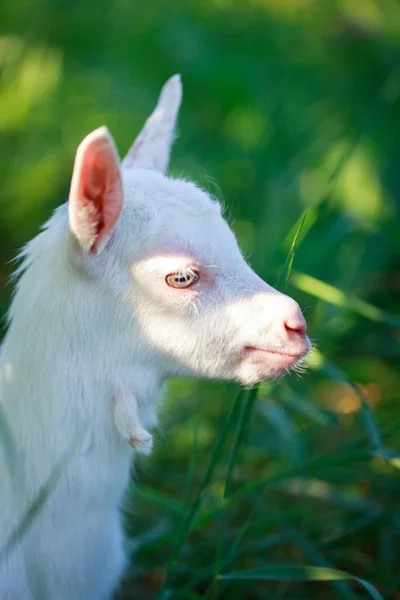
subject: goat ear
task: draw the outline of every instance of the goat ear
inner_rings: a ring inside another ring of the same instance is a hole
[[[136,139],[122,163],[122,168],[140,168],[151,169],[164,172],[168,165],[171,147],[174,137],[174,132],[176,120],[182,97],[182,87],[180,75],[175,75],[164,84],[161,91],[157,105],[153,112],[146,122],[142,130]]]
[[[123,207],[123,193],[118,154],[113,140],[106,127],[101,127],[87,136],[80,144],[76,154],[69,198],[69,214],[70,228],[84,250],[98,254],[103,249],[116,225]]]

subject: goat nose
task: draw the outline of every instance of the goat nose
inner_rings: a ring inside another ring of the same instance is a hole
[[[293,302],[293,304],[287,309],[287,313],[284,318],[283,326],[289,336],[293,333],[297,333],[301,336],[305,336],[307,331],[307,325],[302,313],[297,303]]]
[[[294,320],[295,319],[288,320],[284,322],[284,328],[285,328],[287,332],[295,332],[301,335],[306,335],[307,330],[307,326],[305,321],[303,317],[302,319]]]

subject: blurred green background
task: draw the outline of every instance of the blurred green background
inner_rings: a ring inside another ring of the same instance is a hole
[[[369,593],[358,581],[316,582],[322,571],[288,568],[305,565],[340,569],[372,583],[384,599],[400,598],[399,446],[400,440],[399,399],[400,251],[400,4],[395,0],[152,0],[69,0],[3,0],[0,9],[0,68],[1,312],[6,312],[12,291],[7,281],[17,249],[36,234],[53,209],[67,198],[75,148],[88,131],[107,123],[123,155],[151,111],[163,82],[177,71],[183,77],[184,99],[170,173],[188,176],[220,199],[250,263],[270,284],[277,284],[302,212],[309,208],[288,289],[304,308],[311,336],[318,346],[307,375],[262,385],[251,411],[234,414],[223,438],[221,432],[236,394],[236,385],[182,380],[170,383],[153,458],[139,460],[125,513],[131,564],[120,598],[259,599],[367,598]],[[224,498],[225,481],[231,470],[232,486]],[[240,579],[226,580],[220,576],[240,572]],[[251,401],[243,399],[237,406],[251,408]],[[258,568],[259,579],[248,578]]]

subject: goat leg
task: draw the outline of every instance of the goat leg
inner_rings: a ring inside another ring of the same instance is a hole
[[[114,417],[117,429],[122,437],[128,440],[129,444],[139,453],[149,455],[151,452],[153,444],[153,437],[141,424],[138,413],[138,404],[135,396],[131,393],[127,394],[122,393],[115,397],[114,410]]]

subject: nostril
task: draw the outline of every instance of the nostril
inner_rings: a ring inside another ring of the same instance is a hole
[[[284,326],[287,332],[295,332],[301,335],[305,335],[307,330],[306,322],[303,320],[299,320],[295,319],[297,320],[287,320],[284,322]]]

